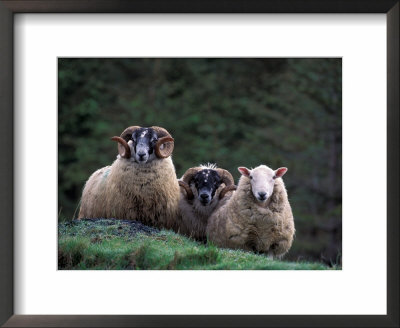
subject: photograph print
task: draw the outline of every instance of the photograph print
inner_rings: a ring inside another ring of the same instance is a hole
[[[58,58],[58,270],[342,270],[342,58]]]

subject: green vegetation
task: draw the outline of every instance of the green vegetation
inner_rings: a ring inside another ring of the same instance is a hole
[[[149,126],[154,125],[165,127],[176,140],[173,158],[178,178],[189,168],[205,162],[214,162],[232,173],[236,182],[239,177],[237,166],[255,167],[263,163],[273,168],[285,166],[289,169],[284,178],[295,219],[296,240],[287,258],[294,261],[305,260],[340,263],[342,243],[342,64],[341,58],[220,58],[188,58],[60,58],[58,69],[58,181],[59,221],[71,220],[77,208],[85,181],[97,169],[111,164],[117,155],[117,145],[109,138],[120,133],[129,125]]]
[[[132,222],[102,219],[101,220],[89,221],[85,220],[59,223],[58,263],[59,269],[118,269],[122,270],[139,269],[156,269],[160,270],[173,269],[201,269],[225,270],[248,269],[277,270],[325,270],[330,268],[321,263],[297,262],[289,262],[269,259],[265,256],[237,250],[220,249],[212,245],[203,244],[170,231],[160,231]]]

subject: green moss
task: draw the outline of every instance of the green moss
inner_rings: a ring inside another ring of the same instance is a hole
[[[132,233],[131,224],[116,220],[99,220],[94,222],[82,220],[59,224],[58,259],[58,269],[75,269],[82,270],[86,269],[105,270],[130,270],[134,269],[145,270],[195,270],[199,269],[224,270],[323,270],[331,269],[321,263],[297,262],[289,262],[269,259],[265,256],[239,250],[221,249],[209,244],[200,243],[170,231],[163,230],[158,232],[148,233]]]

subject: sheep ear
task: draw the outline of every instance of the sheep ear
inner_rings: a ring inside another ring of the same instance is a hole
[[[247,177],[251,176],[250,175],[250,170],[245,167],[238,167],[238,171],[243,175]]]
[[[280,167],[282,168],[277,168],[279,169],[275,170],[275,174],[274,178],[279,178],[283,176],[287,171],[288,169],[285,167]]]

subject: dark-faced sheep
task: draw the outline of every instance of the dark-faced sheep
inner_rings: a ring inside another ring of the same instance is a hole
[[[295,231],[293,216],[282,177],[286,172],[287,168],[281,168],[274,170],[262,165],[254,169],[250,170],[244,167],[238,167],[239,171],[242,175],[239,181],[237,189],[230,198],[225,200],[209,219],[206,231],[208,240],[221,247],[249,250],[267,254],[272,257],[282,257],[291,247]]]
[[[113,164],[98,170],[92,174],[86,183],[82,195],[80,212],[78,218],[110,218],[136,220],[149,225],[166,228],[174,228],[178,214],[178,205],[180,194],[179,186],[176,177],[175,169],[171,157],[174,146],[174,141],[168,131],[160,127],[143,128],[138,126],[131,126],[123,131],[120,137],[113,137],[112,140],[117,141],[119,154]]]
[[[179,232],[198,240],[205,240],[206,236],[205,231],[208,219],[217,206],[219,202],[228,192],[236,189],[232,175],[226,170],[216,167],[215,165],[209,164],[209,165],[190,168],[185,173],[179,181],[181,188],[181,196],[179,206],[181,217],[180,216]]]

